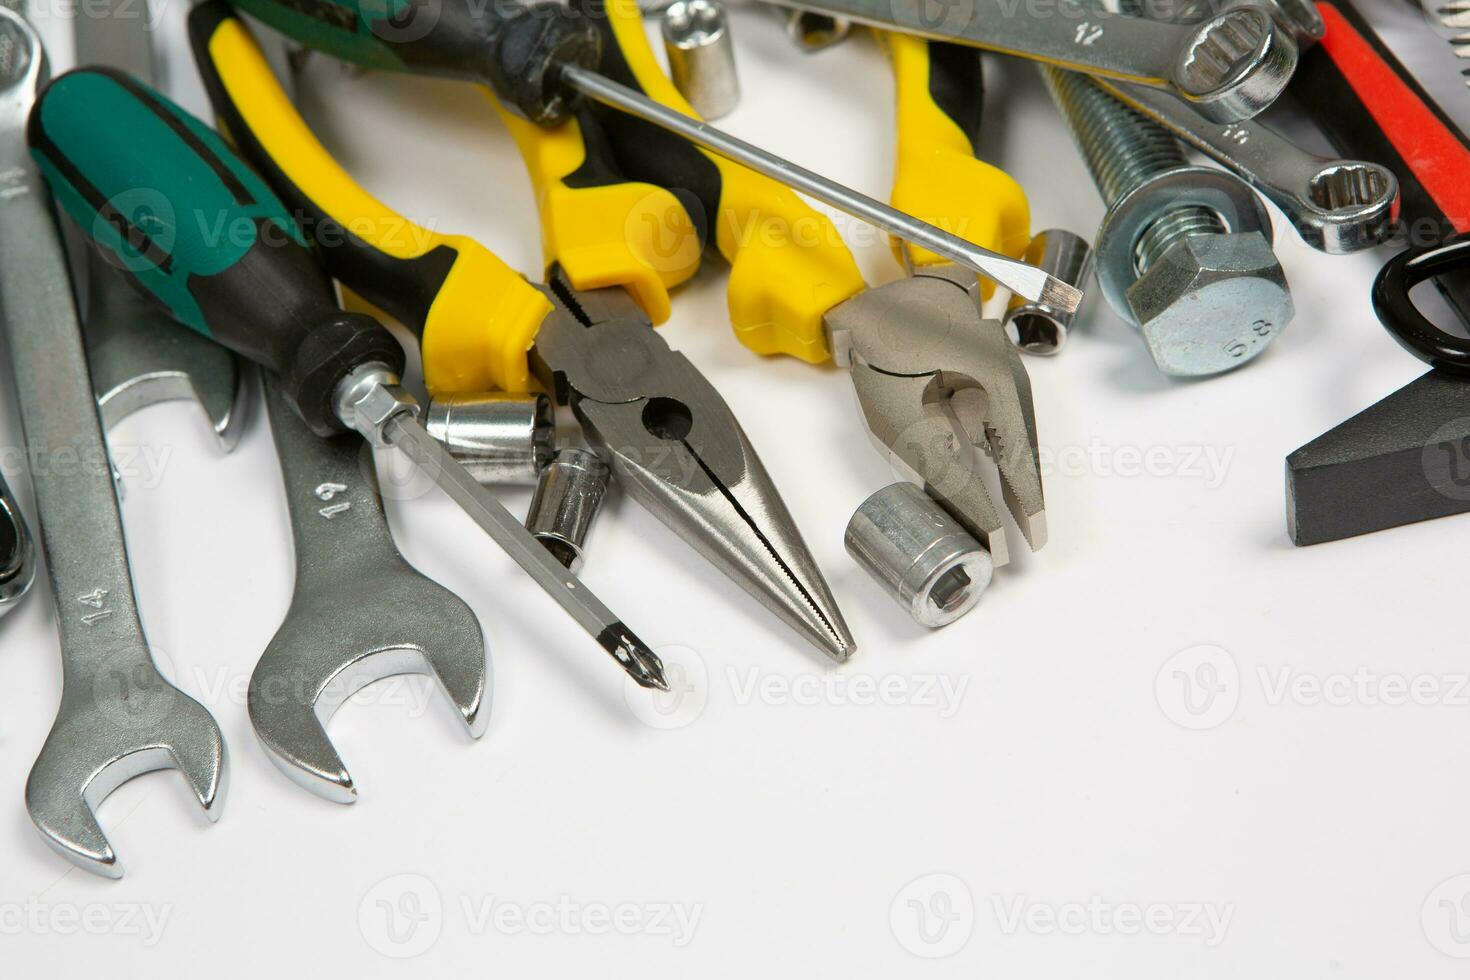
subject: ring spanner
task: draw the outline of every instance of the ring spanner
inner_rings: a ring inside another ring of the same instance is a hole
[[[1220,125],[1164,94],[1144,87],[1096,79],[1107,90],[1241,177],[1284,212],[1305,243],[1328,254],[1347,254],[1379,245],[1392,234],[1398,214],[1399,196],[1397,177],[1385,166],[1364,161],[1325,158],[1309,153],[1252,119]]]
[[[0,8],[0,30],[13,40],[12,72],[0,93],[0,304],[32,470],[42,541],[56,604],[63,665],[63,691],[58,717],[27,780],[26,809],[49,845],[81,867],[105,876],[120,877],[123,869],[92,810],[118,785],[142,773],[173,766],[181,771],[210,820],[218,817],[226,759],[218,724],[200,704],[177,689],[159,674],[139,621],[115,488],[90,380],[65,259],[42,181],[25,146],[24,124],[45,71],[43,50],[33,30],[16,14]]]

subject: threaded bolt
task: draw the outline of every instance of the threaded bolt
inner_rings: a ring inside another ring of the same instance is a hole
[[[1084,75],[1045,65],[1042,70],[1049,92],[1061,112],[1109,209],[1154,177],[1187,164],[1184,154],[1173,135],[1101,89]],[[1191,235],[1224,234],[1225,226],[1208,208],[1182,207],[1151,224],[1139,238],[1134,259],[1135,274],[1142,274],[1173,245]]]

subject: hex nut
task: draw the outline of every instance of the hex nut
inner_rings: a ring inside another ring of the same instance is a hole
[[[1294,309],[1286,278],[1268,240],[1259,232],[1191,235],[1173,244],[1126,292],[1127,300],[1158,369],[1172,376],[1207,376],[1236,368],[1260,354],[1292,317]]]

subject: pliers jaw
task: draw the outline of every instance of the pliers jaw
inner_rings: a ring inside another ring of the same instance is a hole
[[[547,293],[556,305],[538,333],[533,359],[539,376],[561,403],[570,405],[588,441],[609,464],[623,489],[733,580],[835,659],[845,661],[856,646],[828,587],[772,480],[724,399],[684,355],[670,348],[622,288],[574,291],[559,270],[553,268]]]
[[[975,278],[949,266],[918,269],[916,275],[864,292],[831,310],[826,319],[835,357],[849,368],[866,427],[878,447],[907,476],[919,483],[989,549],[996,567],[1010,559],[1002,523],[985,483],[979,457],[987,456],[998,469],[1004,502],[1032,550],[1040,550],[1047,536],[1034,409],[1028,375],[999,323],[982,318],[971,284]]]

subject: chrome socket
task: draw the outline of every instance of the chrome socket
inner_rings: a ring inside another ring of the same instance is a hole
[[[1024,353],[1046,356],[1055,355],[1063,346],[1076,315],[1076,311],[1068,312],[1044,302],[1033,302],[1017,295],[1012,301],[1003,318],[1003,326],[1011,343]],[[1036,234],[1024,255],[1024,261],[1076,288],[1084,289],[1092,269],[1092,251],[1090,243],[1079,235],[1063,229],[1050,229]]]
[[[932,628],[948,625],[973,609],[993,578],[994,565],[988,550],[918,486],[902,481],[875,492],[855,511],[845,531],[845,546],[850,555],[905,608],[918,624]]]
[[[676,0],[661,12],[661,31],[673,81],[678,90],[705,120],[716,120],[734,110],[740,99],[740,89],[727,13],[721,0]]]
[[[583,564],[585,541],[603,501],[610,478],[610,469],[593,451],[580,448],[561,449],[541,472],[526,520],[526,528],[569,570],[577,572]]]
[[[453,396],[430,399],[424,427],[483,485],[535,485],[543,469],[555,455],[555,422],[549,399],[544,394],[520,395],[495,393],[483,395]]]

